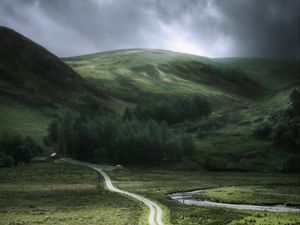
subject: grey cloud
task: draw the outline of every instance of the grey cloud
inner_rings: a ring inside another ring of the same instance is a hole
[[[0,5],[0,25],[8,26],[31,38],[60,56],[76,55],[113,49],[142,47],[149,48],[167,48],[180,51],[189,51],[193,48],[203,50],[198,52],[215,57],[236,56],[299,57],[299,0],[173,0],[48,0],[1,0]]]

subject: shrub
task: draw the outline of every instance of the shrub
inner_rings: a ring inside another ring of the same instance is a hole
[[[30,150],[29,146],[25,145],[21,145],[17,147],[11,152],[13,153],[11,153],[16,163],[21,162],[29,162],[30,160],[33,156],[31,152],[31,148]]]
[[[3,137],[1,141],[0,140],[0,145],[5,155],[13,157],[15,163],[20,162],[29,162],[32,157],[42,152],[41,148],[32,138],[28,137],[23,138],[23,137],[16,135],[18,136],[6,136],[4,140]]]
[[[272,125],[270,121],[269,120],[265,120],[259,124],[255,129],[253,133],[256,138],[261,139],[265,139],[269,138],[272,132]]]
[[[299,116],[300,114],[300,89],[296,89],[294,90],[293,90],[289,97],[290,97],[290,98],[292,105],[292,110],[295,116]]]
[[[13,166],[15,162],[13,157],[8,155],[3,155],[0,161],[2,161],[3,165],[3,166],[8,167],[9,167]]]
[[[300,171],[300,154],[291,154],[287,159],[284,164],[282,170],[282,172],[286,172],[299,173]]]

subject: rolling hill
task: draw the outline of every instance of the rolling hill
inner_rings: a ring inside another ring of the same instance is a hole
[[[8,128],[35,136],[39,136],[44,133],[52,114],[56,111],[65,108],[69,108],[77,111],[81,111],[94,106],[105,108],[103,101],[107,98],[105,94],[95,87],[87,82],[56,56],[51,53],[44,48],[18,33],[6,27],[0,27],[0,91],[1,95],[0,100],[0,120],[2,132],[6,133]]]
[[[282,88],[295,84],[299,84],[300,82],[299,76],[300,72],[300,65],[299,60],[295,59],[271,58],[221,58],[213,60],[216,62],[221,63],[226,66],[232,66],[243,71],[252,79],[259,83],[264,87],[272,91],[280,90]]]
[[[0,27],[0,86],[1,94],[19,102],[31,105],[50,106],[55,106],[55,104],[63,104],[76,106],[75,101],[78,101],[78,106],[86,100],[82,95],[86,95],[86,98],[93,96],[100,97],[104,97],[104,94],[83,79],[57,57],[42,47],[14,31],[4,27]]]
[[[253,133],[261,123],[273,115],[280,114],[290,105],[289,95],[295,89],[299,88],[300,74],[299,60],[291,59],[228,58],[224,59],[213,59],[192,55],[161,50],[145,49],[131,49],[125,50],[106,52],[63,59],[64,61],[87,80],[103,90],[114,98],[122,101],[125,105],[130,106],[136,104],[145,104],[152,101],[165,101],[169,99],[197,94],[207,97],[213,107],[213,113],[206,118],[193,120],[178,124],[174,128],[194,135],[197,140],[197,144],[200,150],[196,157],[202,165],[206,164],[217,170],[267,170],[271,168],[281,170],[289,159],[294,153],[289,150],[276,145],[271,139],[259,139],[254,137]]]
[[[40,141],[46,135],[48,124],[56,114],[67,109],[77,112],[88,112],[96,116],[100,111],[108,110],[122,114],[127,107],[154,102],[166,102],[171,99],[182,98],[188,98],[194,95],[200,95],[208,99],[213,111],[207,118],[188,120],[171,127],[176,131],[181,131],[192,134],[197,141],[199,150],[195,156],[196,161],[204,165],[208,163],[216,165],[213,169],[244,170],[263,170],[270,168],[281,168],[285,161],[295,153],[277,146],[269,139],[260,140],[253,136],[253,131],[268,117],[281,114],[290,104],[289,94],[295,89],[299,87],[299,60],[287,59],[230,58],[222,59],[214,59],[192,55],[162,50],[148,49],[131,49],[106,52],[60,59],[36,43],[8,28],[0,27],[0,114],[1,134],[8,133],[12,131],[25,135],[30,135]]]
[[[211,59],[193,55],[162,50],[144,49],[131,49],[125,50],[106,52],[83,56],[68,58],[63,60],[87,80],[103,90],[109,95],[128,103],[138,103],[148,101],[166,100],[173,97],[188,96],[195,94],[202,95],[208,98],[216,109],[222,108],[227,104],[234,104],[244,100],[249,100],[257,98],[266,94],[266,90],[257,82],[248,77],[244,72],[232,66],[226,66]]]

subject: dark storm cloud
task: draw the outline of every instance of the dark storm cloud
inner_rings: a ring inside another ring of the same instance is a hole
[[[11,27],[38,42],[60,56],[75,55],[113,49],[141,47],[150,48],[160,48],[213,56],[213,57],[232,56],[268,56],[299,57],[299,0],[153,0],[1,0],[0,5],[0,24]]]
[[[223,16],[228,21],[224,25],[225,29],[229,34],[233,34],[234,41],[239,48],[239,54],[242,55],[248,54],[252,55],[273,56],[294,56],[299,55],[299,37],[300,15],[299,0],[286,0],[288,1],[277,0],[263,1],[259,0],[243,1],[236,0],[230,1],[218,1],[217,7],[221,10],[222,8]]]

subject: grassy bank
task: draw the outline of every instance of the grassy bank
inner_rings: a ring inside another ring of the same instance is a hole
[[[279,186],[267,185],[265,186],[246,186],[230,187],[218,188],[210,189],[202,193],[197,194],[197,198],[220,202],[239,204],[243,204],[266,205],[287,205],[300,206],[300,195],[299,186]]]

